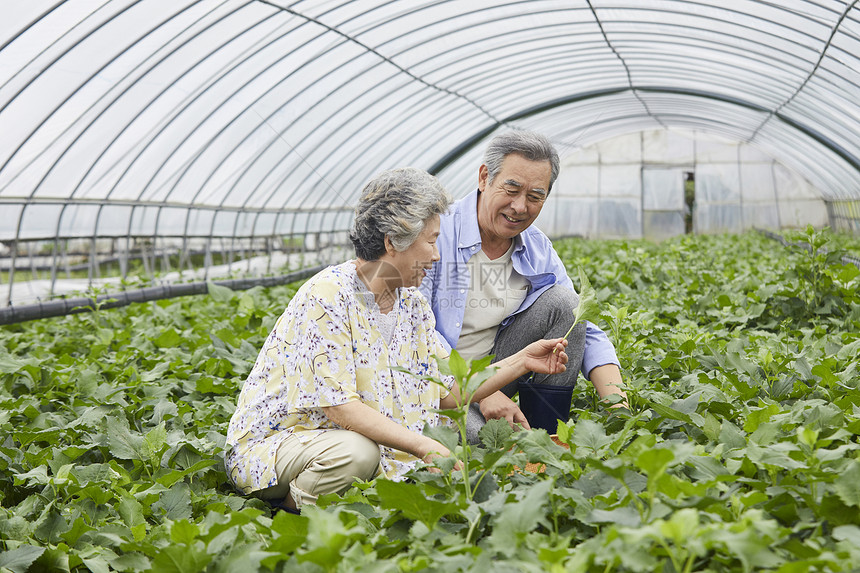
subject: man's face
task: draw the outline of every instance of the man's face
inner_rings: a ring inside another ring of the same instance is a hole
[[[479,227],[483,241],[497,241],[513,238],[532,224],[539,214],[549,191],[551,175],[551,165],[549,161],[531,161],[518,154],[510,154],[504,158],[501,169],[492,182],[488,180],[489,176],[486,166],[482,165],[479,171],[479,194],[477,210]]]

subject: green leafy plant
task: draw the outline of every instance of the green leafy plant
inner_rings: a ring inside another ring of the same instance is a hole
[[[441,374],[453,377],[460,399],[457,408],[438,411],[453,421],[457,428],[456,434],[447,427],[425,427],[425,434],[445,445],[455,457],[437,461],[436,465],[448,474],[458,463],[462,478],[463,491],[467,500],[472,500],[485,475],[481,475],[474,483],[470,480],[471,456],[472,449],[467,438],[466,422],[470,404],[482,384],[494,374],[497,368],[491,365],[492,356],[470,361],[464,360],[457,351],[453,350],[448,358],[436,357]],[[421,378],[447,389],[445,381],[437,377],[423,376]],[[410,372],[401,368],[396,368],[401,371]]]
[[[298,285],[236,292],[214,288],[211,294],[0,327],[0,571],[218,571],[479,570],[664,572],[851,571],[860,561],[860,369],[860,271],[821,253],[814,295],[808,273],[809,251],[787,248],[754,232],[744,235],[683,237],[654,244],[642,241],[558,241],[555,246],[570,271],[587,273],[604,313],[587,319],[600,324],[617,345],[634,414],[620,417],[594,405],[586,383],[575,387],[570,423],[559,425],[560,448],[542,430],[514,432],[505,421],[490,421],[479,434],[480,445],[463,444],[461,427],[438,429],[468,472],[440,464],[441,473],[416,468],[402,483],[378,480],[358,483],[342,496],[328,495],[298,516],[272,512],[262,501],[236,494],[223,470],[224,435],[240,387],[262,343]],[[489,374],[485,362],[449,362],[447,369],[469,390]],[[854,242],[826,232],[827,246]],[[541,464],[538,473],[523,470],[530,462]]]
[[[600,312],[600,306],[595,291],[590,283],[586,274],[580,266],[579,271],[580,287],[578,305],[572,309],[574,316],[574,320],[570,328],[563,338],[567,339],[577,324],[583,321],[592,321],[596,320]]]

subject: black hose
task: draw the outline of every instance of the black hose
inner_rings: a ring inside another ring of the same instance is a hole
[[[93,298],[87,297],[66,298],[20,306],[10,306],[0,309],[0,325],[12,324],[26,321],[91,311],[97,309],[108,309],[121,307],[134,303],[208,293],[208,282],[195,282],[194,283],[163,285],[103,295]],[[280,276],[211,281],[217,285],[226,287],[232,290],[246,290],[256,286],[273,286],[286,284],[309,278],[327,266],[320,265],[311,268],[299,270]]]

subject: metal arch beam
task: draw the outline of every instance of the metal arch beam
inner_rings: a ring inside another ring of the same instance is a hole
[[[710,99],[732,104],[763,113],[772,113],[783,122],[816,141],[843,159],[860,173],[860,159],[829,138],[813,129],[782,114],[747,101],[710,92],[666,87],[650,86],[652,87],[621,88],[582,93],[555,99],[517,112],[490,125],[465,140],[431,166],[428,170],[432,175],[437,175],[448,166],[471,150],[495,130],[508,123],[513,122],[573,103],[633,91],[652,93],[663,93]]]
[[[462,142],[430,167],[427,172],[435,176],[448,166],[467,153],[497,129],[506,123],[528,117],[572,103],[598,97],[607,96],[627,92],[628,87],[584,93],[560,98],[525,109],[499,121],[491,124]]]

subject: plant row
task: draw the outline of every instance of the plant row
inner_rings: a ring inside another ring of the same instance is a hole
[[[556,245],[573,278],[582,267],[594,285],[602,310],[598,321],[618,347],[630,410],[608,409],[583,380],[576,388],[570,421],[559,426],[560,447],[543,430],[514,432],[503,422],[486,425],[479,447],[462,447],[453,428],[436,429],[432,434],[465,460],[465,471],[454,471],[453,460],[440,462],[441,473],[418,468],[403,483],[380,480],[358,484],[343,496],[328,496],[298,516],[274,512],[261,501],[236,495],[226,479],[222,461],[225,431],[241,385],[263,341],[298,285],[236,292],[213,286],[209,296],[162,301],[5,327],[0,338],[0,571],[296,571],[674,571],[844,571],[860,561],[860,376],[856,357],[860,354],[860,269],[834,264],[821,249],[788,249],[757,234],[678,238],[657,245],[641,241],[563,241]],[[463,384],[481,377],[482,364],[452,362],[447,366]],[[830,236],[810,230],[796,237],[826,247]],[[529,463],[542,464],[539,472],[525,471]]]

